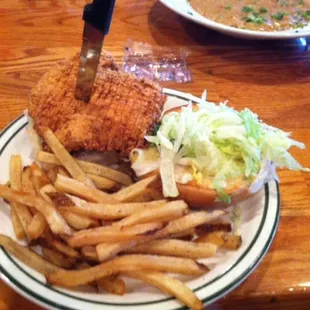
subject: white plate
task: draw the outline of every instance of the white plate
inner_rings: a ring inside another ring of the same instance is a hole
[[[275,235],[279,218],[280,199],[278,186],[276,182],[272,181],[261,191],[255,196],[239,204],[242,214],[240,230],[243,240],[241,248],[237,251],[219,253],[216,258],[203,260],[211,269],[210,273],[195,279],[187,279],[187,283],[203,301],[207,305],[224,296],[240,284],[256,267],[267,251]],[[152,310],[158,309],[167,310],[185,309],[178,301],[144,284],[126,279],[128,286],[128,293],[121,297],[105,293],[96,294],[84,288],[84,290],[74,291],[46,285],[44,277],[26,266],[6,252],[3,248],[0,248],[0,268],[2,279],[22,295],[39,304],[49,309],[82,310],[114,309],[143,310],[147,309]],[[21,154],[25,165],[32,162],[32,148],[26,131],[27,123],[26,117],[21,116],[7,127],[0,135],[0,162],[1,168],[0,183],[5,183],[9,177],[9,162],[11,154]],[[0,199],[0,233],[5,234],[15,239],[13,230],[9,216],[8,206]],[[177,101],[181,106],[190,100],[194,102],[200,100],[194,96],[171,90],[165,89],[168,99],[168,103]],[[236,207],[230,207],[231,212]]]
[[[193,9],[187,0],[160,0],[164,5],[173,11],[182,16],[192,21],[202,25],[206,27],[228,35],[240,38],[249,39],[290,39],[308,36],[310,35],[310,25],[301,29],[296,29],[281,31],[265,32],[267,31],[257,31],[240,29],[222,24],[216,22],[203,16]]]

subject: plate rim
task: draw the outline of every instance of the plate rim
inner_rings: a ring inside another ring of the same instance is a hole
[[[267,252],[272,242],[277,230],[279,211],[279,207],[277,209],[277,218],[274,222],[272,232],[254,263],[250,266],[236,279],[207,298],[201,299],[205,303],[211,303],[215,300],[217,300],[228,293],[246,279],[249,274],[253,271],[263,258],[265,253]],[[222,274],[192,290],[196,292],[217,281],[235,268],[246,256],[254,246],[263,229],[269,205],[269,187],[267,183],[265,186],[265,194],[264,213],[258,229],[250,244],[241,256],[235,261],[233,265]],[[170,297],[154,301],[144,302],[123,303],[101,302],[75,296],[61,291],[56,288],[51,287],[50,289],[69,298],[72,298],[79,301],[93,303],[98,305],[121,306],[140,306],[144,305],[157,304],[175,299],[174,297]],[[10,261],[23,273],[41,286],[45,288],[48,286],[38,280],[26,271],[22,267],[13,256],[8,253],[5,249],[1,248],[1,249]],[[7,278],[12,278],[11,281],[19,283],[18,281],[8,273],[4,271]],[[275,181],[277,189],[277,201],[279,206],[279,195],[278,183]],[[72,308],[68,307],[64,307],[61,309],[71,310]],[[177,309],[188,309],[185,307],[178,307]],[[0,263],[0,269],[3,273],[3,269]],[[39,299],[44,299],[39,295],[38,294]],[[21,282],[20,286],[24,285]],[[22,288],[27,289],[25,286]]]
[[[171,0],[159,0],[162,4],[174,12],[182,16],[187,19],[211,29],[232,36],[239,37],[239,38],[271,40],[290,39],[294,39],[303,37],[310,36],[310,28],[297,30],[292,29],[288,30],[266,32],[264,31],[257,31],[245,29],[241,29],[219,23],[208,18],[202,15],[193,9],[190,4],[188,0],[180,0],[184,2],[179,3],[179,6],[175,6],[170,3]],[[187,11],[180,9],[180,5],[188,5]],[[310,27],[310,25],[306,27]]]
[[[261,248],[258,255],[240,276],[233,280],[227,285],[214,293],[210,296],[202,299],[203,302],[208,304],[211,303],[227,294],[246,279],[254,270],[263,258],[271,245],[277,230],[279,220],[280,206],[280,193],[278,183],[274,181],[276,185],[277,193],[277,207],[276,216],[272,224],[273,227],[270,234],[267,239],[266,243]],[[56,309],[72,310],[74,309],[61,304],[57,304],[41,295],[29,289],[21,283],[8,272],[4,270],[0,262],[1,277],[14,289],[27,298],[41,305],[52,307]],[[269,185],[267,183],[265,190],[265,199],[264,214],[261,221],[257,231],[244,253],[233,263],[233,265],[222,274],[214,279],[194,289],[194,291],[199,291],[217,280],[235,268],[237,264],[245,258],[248,253],[253,247],[263,229],[265,221],[262,219],[267,214],[268,202],[266,208],[266,199],[268,200],[270,194],[266,195],[266,189]],[[88,302],[102,305],[119,307],[120,306],[140,306],[144,305],[157,304],[175,299],[174,297],[170,297],[154,301],[137,303],[121,304],[110,302],[100,302],[81,298],[63,292],[53,288],[56,293],[63,294],[69,298],[73,298],[82,302]],[[27,122],[18,127],[9,137],[0,150],[0,156],[11,141],[28,123],[25,115],[22,115],[10,123],[0,134],[0,141],[7,131],[16,125],[25,118]],[[199,101],[199,98],[189,94],[174,90],[165,88],[164,90],[165,94],[182,99],[197,101]],[[16,262],[14,258],[1,247],[1,251],[5,253],[14,264],[25,273],[21,266]],[[182,306],[173,309],[188,309]],[[36,279],[42,286],[47,287],[43,283]],[[26,272],[27,276],[33,279],[33,277]]]

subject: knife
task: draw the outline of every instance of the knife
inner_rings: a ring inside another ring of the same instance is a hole
[[[99,62],[103,43],[105,35],[108,34],[112,17],[115,4],[115,0],[92,0],[94,1],[84,7],[83,19],[85,22],[83,33],[83,41],[81,49],[75,93],[76,98],[80,99],[86,102],[88,102],[91,96]]]

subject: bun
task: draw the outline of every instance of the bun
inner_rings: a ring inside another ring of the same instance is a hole
[[[227,207],[227,204],[224,202],[219,200],[217,192],[213,189],[210,188],[207,184],[212,182],[206,182],[206,185],[199,184],[195,181],[191,181],[190,183],[184,184],[177,183],[177,187],[179,192],[179,196],[175,198],[184,200],[190,207],[195,208],[201,208],[203,209],[215,207]],[[261,189],[265,182],[264,178],[258,182],[256,186],[255,192],[250,191],[251,181],[247,181],[239,179],[232,179],[227,181],[227,187],[226,191],[228,195],[230,195],[232,204],[237,203],[248,198],[256,193],[260,189]],[[173,112],[181,112],[182,107],[178,106],[174,107],[172,106],[163,113],[164,115]],[[154,186],[159,193],[162,193],[162,185],[158,177],[159,181]],[[159,174],[159,170],[157,169],[147,174],[142,177],[143,178],[150,176],[150,175]],[[195,111],[199,110],[199,104],[193,104],[192,107]],[[262,165],[262,172],[268,167]],[[132,164],[135,160],[135,158],[132,158]]]
[[[202,186],[194,181],[187,184],[183,184],[177,183],[177,187],[179,192],[179,196],[175,199],[181,199],[185,201],[191,208],[198,208],[205,209],[215,207],[227,207],[226,203],[218,199],[217,191],[206,186]],[[236,182],[234,187],[227,191],[231,198],[233,203],[237,203],[241,201],[246,199],[256,193],[254,193],[249,191],[250,183],[240,182]],[[157,182],[153,185],[156,190],[160,193],[162,193],[162,185],[159,177]],[[159,175],[159,171],[157,170],[143,176],[142,178],[145,178],[155,174]]]
[[[190,184],[176,184],[179,191],[179,195],[178,198],[183,199],[190,207],[195,208],[201,208],[222,207],[226,207],[227,205],[225,202],[218,200],[218,196],[215,190],[197,185],[192,183]],[[249,191],[249,186],[246,187],[242,187],[228,192],[232,199],[232,203],[236,203],[245,199],[254,194]]]

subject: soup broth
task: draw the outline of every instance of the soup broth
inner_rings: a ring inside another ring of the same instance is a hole
[[[310,0],[215,0],[189,0],[190,3],[195,10],[204,16],[219,23],[242,29],[247,29],[259,31],[275,31],[302,28],[307,26],[310,21]]]

